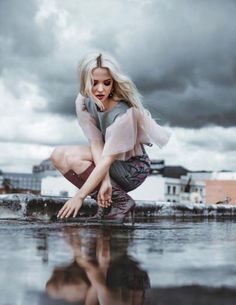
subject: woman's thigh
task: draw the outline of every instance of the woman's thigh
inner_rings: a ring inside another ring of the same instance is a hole
[[[65,151],[65,155],[68,156],[77,156],[82,160],[93,161],[92,153],[90,147],[91,146],[76,145],[72,145],[70,146],[63,146],[63,147]]]
[[[112,179],[126,191],[130,191],[135,189],[144,182],[144,181],[149,174],[150,172],[150,160],[149,158],[146,154],[142,156],[133,157],[126,161],[122,161],[118,160],[113,163],[110,168],[110,175]]]
[[[91,151],[90,146],[75,145],[68,146],[64,145],[66,146],[60,146],[55,148],[51,155],[51,158],[52,162],[56,168],[64,172],[65,171],[71,169],[74,165],[79,164],[80,161],[88,161],[93,162],[93,159]]]

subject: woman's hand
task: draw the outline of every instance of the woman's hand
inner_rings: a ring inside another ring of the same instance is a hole
[[[73,216],[74,218],[77,214],[83,203],[83,199],[77,196],[74,197],[68,200],[60,210],[57,215],[58,218],[62,218],[66,217],[67,218],[74,212]]]
[[[105,109],[105,108],[103,104],[97,97],[93,95],[92,98],[92,99],[98,107],[99,107],[100,111],[104,111]]]
[[[104,112],[105,108],[103,104],[96,96],[92,95],[92,99],[102,112],[103,110]],[[83,105],[86,98],[85,96],[84,96],[80,93],[79,93],[77,98],[81,101],[81,102]]]
[[[98,205],[101,207],[109,207],[111,204],[112,190],[112,186],[109,179],[104,179],[102,183],[98,193],[97,200]]]

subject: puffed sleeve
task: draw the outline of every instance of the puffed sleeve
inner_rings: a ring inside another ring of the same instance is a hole
[[[140,143],[145,144],[151,146],[153,142],[158,145],[161,149],[168,141],[170,136],[169,132],[155,122],[153,118],[144,112],[140,112],[137,108],[131,107],[124,113],[118,116],[115,120],[106,130],[105,139],[105,143],[103,151],[103,156],[120,154],[116,158],[122,160],[126,160],[132,156],[141,155],[143,154],[142,149]]]
[[[134,112],[133,112],[131,107],[126,112],[116,117],[115,121],[106,129],[105,140],[105,144],[103,150],[103,156],[119,154],[127,152],[133,149],[135,145],[137,137],[137,119]]]
[[[161,148],[166,145],[169,140],[171,136],[171,133],[165,128],[161,126],[149,115],[145,112],[141,114],[140,115],[140,127],[139,138],[140,142],[149,145],[155,144]]]
[[[87,137],[89,141],[103,141],[102,134],[98,127],[97,127],[95,119],[88,111],[85,105],[85,98],[80,94],[79,94],[76,99],[75,103],[76,107],[76,111],[78,122],[81,127],[83,131],[85,136]]]

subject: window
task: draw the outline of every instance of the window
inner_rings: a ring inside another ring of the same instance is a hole
[[[173,186],[173,194],[177,193],[176,192],[176,186]]]
[[[167,188],[167,193],[170,194],[170,191],[171,187],[169,185]]]

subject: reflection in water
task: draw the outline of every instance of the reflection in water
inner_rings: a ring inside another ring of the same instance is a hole
[[[48,235],[46,233],[42,233],[40,232],[37,236],[36,243],[37,241],[37,255],[41,257],[42,257],[42,262],[44,263],[48,263]]]
[[[46,284],[46,290],[48,295],[53,299],[63,299],[69,302],[77,302],[81,301],[87,305],[93,305],[98,304],[102,305],[119,304],[126,304],[139,305],[144,304],[145,296],[145,292],[150,286],[149,278],[146,271],[142,270],[137,261],[132,257],[127,254],[128,242],[133,238],[119,239],[119,235],[112,236],[111,232],[107,228],[102,228],[96,231],[90,231],[86,229],[67,228],[64,230],[65,238],[72,248],[74,253],[74,260],[71,264],[64,266],[59,266],[55,268],[51,277]]]

